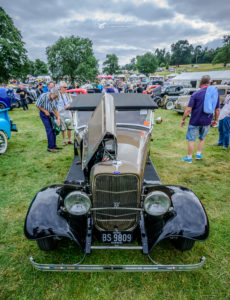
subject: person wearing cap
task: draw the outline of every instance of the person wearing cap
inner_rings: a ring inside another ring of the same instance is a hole
[[[72,122],[72,115],[70,111],[68,109],[70,105],[71,101],[70,95],[66,93],[66,91],[68,87],[66,82],[65,81],[61,81],[60,84],[60,90],[58,102],[58,110],[60,115],[61,129],[63,140],[63,144],[61,145],[65,146],[67,145],[66,138],[66,130],[67,132],[68,140],[68,144],[74,144],[71,138]]]
[[[53,131],[51,123],[50,116],[55,117],[57,121],[57,125],[60,126],[60,118],[58,108],[58,102],[57,100],[59,96],[59,92],[57,88],[53,88],[50,92],[44,93],[39,97],[36,103],[36,107],[40,110],[40,117],[44,125],[46,131],[48,143],[47,151],[52,152],[58,152],[56,151],[63,148],[57,146],[56,143],[56,136],[53,132]]]

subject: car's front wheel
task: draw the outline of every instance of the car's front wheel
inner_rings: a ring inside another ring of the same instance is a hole
[[[2,103],[0,103],[0,109],[5,109],[7,107]]]
[[[173,109],[174,108],[174,104],[172,100],[168,100],[165,105],[166,109],[169,110]]]
[[[195,241],[187,238],[179,237],[176,239],[172,239],[172,242],[176,249],[180,250],[181,251],[187,251],[192,249],[195,243]]]
[[[36,240],[38,246],[40,250],[46,251],[50,251],[56,249],[58,241],[56,240],[52,237],[46,237],[48,238],[44,238]]]
[[[6,151],[8,143],[7,137],[5,133],[6,132],[0,131],[0,154],[2,154]]]
[[[19,108],[20,107],[20,103],[17,99],[15,102],[15,108]]]

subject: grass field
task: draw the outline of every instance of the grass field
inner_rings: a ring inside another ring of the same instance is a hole
[[[183,71],[186,67],[188,73],[189,72],[198,72],[213,71],[230,70],[230,67],[223,67],[223,64],[219,63],[220,64],[214,64],[216,65],[210,64],[196,64],[200,67],[196,68],[192,67],[192,65],[191,64],[187,65],[180,65],[179,69],[177,66],[169,66],[175,68],[175,72],[178,73],[180,73],[181,68]],[[165,76],[169,74],[172,74],[172,72],[170,72],[166,70],[166,71],[161,72],[157,72],[155,73],[159,75],[163,75]],[[194,65],[196,65],[195,63]]]
[[[218,134],[218,128],[211,128],[207,138],[206,146],[203,152],[204,160],[188,164],[181,162],[182,156],[186,154],[185,129],[180,127],[181,116],[175,112],[160,109],[155,112],[156,117],[163,116],[163,123],[154,127],[154,140],[151,145],[151,157],[163,182],[170,184],[183,185],[193,190],[201,200],[205,207],[209,217],[211,230],[209,239],[202,243],[196,243],[194,248],[188,252],[182,253],[174,249],[168,241],[162,241],[152,252],[153,259],[162,263],[197,263],[203,254],[207,260],[204,267],[198,271],[191,272],[165,273],[52,273],[40,272],[33,269],[28,259],[32,255],[36,261],[43,263],[73,263],[78,262],[82,255],[79,249],[72,242],[64,242],[54,252],[45,253],[39,250],[35,242],[28,241],[24,236],[23,232],[24,220],[29,206],[34,196],[42,187],[55,183],[63,183],[73,157],[73,148],[70,144],[58,153],[47,153],[46,148],[46,138],[45,131],[34,105],[29,105],[30,110],[25,112],[20,109],[10,111],[10,116],[18,126],[18,133],[13,133],[6,153],[0,156],[0,259],[1,266],[0,287],[0,299],[47,299],[154,299],[230,299],[230,202],[229,176],[230,172],[230,151],[212,147],[213,143],[217,142]],[[148,259],[139,252],[135,251],[100,251],[94,250],[91,256],[87,257],[85,263],[138,264],[148,264]],[[57,144],[61,145],[61,139],[59,135]]]

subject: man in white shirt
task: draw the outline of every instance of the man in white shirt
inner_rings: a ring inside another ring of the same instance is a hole
[[[228,90],[228,94],[226,98],[225,97],[224,105],[220,112],[219,119],[219,128],[218,126],[219,132],[219,139],[217,144],[213,144],[216,146],[223,146],[223,149],[228,149],[229,145],[230,133],[230,90]]]

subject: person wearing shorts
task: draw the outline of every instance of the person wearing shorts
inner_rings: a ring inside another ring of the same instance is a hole
[[[187,130],[186,139],[188,142],[188,152],[187,156],[182,158],[182,161],[192,163],[192,157],[195,145],[195,142],[198,135],[198,139],[197,152],[195,158],[199,160],[203,159],[202,150],[204,146],[205,139],[210,127],[211,123],[217,123],[220,111],[219,96],[218,98],[214,114],[215,114],[215,118],[213,122],[213,114],[204,113],[203,109],[204,103],[205,95],[207,88],[210,84],[210,76],[206,75],[201,78],[201,88],[191,96],[188,106],[185,111],[181,123],[182,128],[185,124],[185,120],[191,113],[191,119],[190,117],[189,125]]]
[[[72,116],[71,111],[68,110],[69,107],[71,102],[70,96],[66,93],[67,88],[67,84],[65,81],[61,81],[60,84],[60,95],[58,101],[58,110],[60,114],[61,129],[63,140],[63,144],[61,145],[66,146],[67,144],[73,144],[71,138],[72,122]],[[66,130],[67,132],[68,141],[67,143],[66,140]]]

